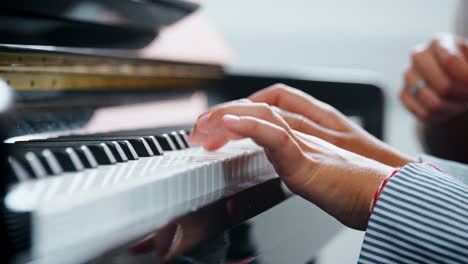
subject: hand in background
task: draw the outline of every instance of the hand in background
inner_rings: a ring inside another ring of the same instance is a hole
[[[416,48],[411,57],[412,63],[409,69],[405,72],[404,79],[404,85],[400,93],[401,100],[408,109],[418,118],[424,122],[443,122],[468,110],[468,42],[449,35],[445,34],[436,36],[428,45],[421,45]]]
[[[369,207],[375,193],[382,180],[392,172],[393,168],[378,162],[337,147],[317,137],[293,130],[281,115],[266,103],[256,103],[245,100],[239,100],[214,107],[197,121],[195,128],[190,137],[191,142],[199,144],[209,149],[217,149],[231,139],[250,138],[263,147],[267,156],[278,174],[292,191],[320,207],[346,225],[361,230],[366,229],[369,213]]]

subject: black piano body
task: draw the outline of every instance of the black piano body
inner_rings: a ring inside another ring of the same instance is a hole
[[[150,136],[162,141],[172,139],[175,146],[191,128],[193,122],[186,119],[176,120],[180,113],[193,116],[199,104],[198,98],[205,100],[207,106],[245,97],[261,88],[277,83],[283,83],[300,89],[334,106],[347,115],[355,117],[365,129],[378,138],[382,138],[383,118],[383,95],[376,83],[364,76],[357,81],[335,81],[322,77],[311,77],[306,74],[229,72],[219,64],[164,60],[152,58],[137,50],[135,44],[122,42],[127,49],[113,49],[116,41],[107,48],[105,38],[99,39],[99,43],[78,43],[72,47],[61,47],[71,43],[55,42],[56,36],[47,39],[48,46],[23,44],[45,44],[44,38],[18,43],[11,33],[8,38],[0,38],[0,77],[14,94],[13,103],[1,116],[1,136],[3,140],[1,156],[1,232],[3,244],[2,263],[157,263],[166,261],[177,263],[303,263],[314,258],[322,244],[341,228],[340,224],[313,206],[291,195],[277,177],[249,178],[241,182],[234,179],[225,179],[225,187],[171,203],[150,217],[132,218],[132,213],[122,210],[129,222],[127,226],[82,235],[85,239],[73,241],[85,227],[104,228],[113,225],[100,220],[110,216],[88,215],[82,219],[56,219],[57,229],[74,224],[76,230],[53,231],[66,234],[57,241],[38,229],[35,210],[11,210],[18,192],[23,195],[28,191],[17,191],[20,184],[59,180],[62,175],[49,166],[41,174],[32,168],[26,169],[29,178],[23,180],[12,167],[11,157],[22,157],[32,152],[42,156],[43,150],[30,141],[42,141],[53,150],[62,153],[66,146],[58,141],[68,137],[87,137],[83,144],[113,146],[110,142],[118,141],[114,147],[125,147],[122,142]],[[167,125],[150,126],[152,120],[144,120],[133,129],[119,120],[129,121],[118,114],[128,110],[138,119],[164,119]],[[29,19],[37,17],[58,20],[49,14],[37,15],[38,10],[0,11],[2,19],[13,16]],[[85,21],[86,26],[102,25],[103,35],[115,41],[115,30],[106,31],[108,26],[126,30],[117,33],[130,32],[128,25],[104,25],[99,21]],[[151,117],[146,112],[149,108],[178,104],[178,114],[173,116],[162,110]],[[234,161],[224,167],[242,177],[244,163],[235,159],[227,159]],[[93,167],[90,163],[83,165],[83,171],[98,170],[102,167],[109,168],[120,162],[130,165],[132,160],[118,161]],[[96,128],[95,120],[99,113],[98,121],[113,125],[112,131],[102,131]],[[177,13],[176,20],[194,10],[195,6],[182,4],[182,12]],[[170,1],[153,1],[154,7],[166,12]],[[183,150],[185,142],[165,152],[169,156]],[[141,40],[157,37],[157,31],[146,30]],[[53,241],[55,248],[46,251],[39,241]],[[89,137],[106,138],[110,132],[113,138],[91,144]],[[71,164],[63,165],[60,160],[60,172]],[[169,191],[165,199],[176,199]],[[178,195],[185,195],[185,189],[178,189]],[[74,21],[68,17],[66,29]],[[174,21],[174,19],[160,23],[164,26]],[[80,20],[80,26],[73,29],[79,31],[83,25]],[[76,234],[67,239],[67,232]],[[58,185],[57,189],[70,187]],[[106,49],[94,49],[103,45]],[[66,173],[74,173],[72,168]],[[143,206],[138,202],[135,207]]]

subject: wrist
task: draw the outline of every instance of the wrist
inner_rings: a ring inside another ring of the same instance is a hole
[[[393,172],[383,179],[375,193],[373,199],[370,204],[369,209],[369,218],[370,218],[378,200],[384,189],[389,180],[396,174],[401,170],[401,167],[397,167],[399,168],[395,168]]]
[[[359,203],[356,217],[359,222],[359,228],[357,229],[364,230],[367,228],[369,217],[369,206],[373,203],[376,193],[379,189],[382,183],[387,177],[393,173],[396,168],[382,164],[378,162],[371,162],[366,172],[366,179],[362,183],[361,193],[359,199],[358,198]]]
[[[389,160],[386,164],[392,167],[402,167],[409,163],[418,163],[419,161],[418,159],[407,155],[402,153],[397,152],[390,156],[388,160]]]

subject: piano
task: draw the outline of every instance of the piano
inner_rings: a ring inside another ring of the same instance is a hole
[[[257,90],[275,83],[286,83],[333,105],[349,116],[353,116],[367,131],[382,139],[383,109],[383,96],[380,88],[366,78],[351,81],[337,81],[297,74],[252,73],[226,70],[230,53],[219,49],[222,42],[204,25],[196,3],[179,0],[72,0],[43,0],[40,4],[27,0],[6,0],[0,8],[0,173],[0,211],[1,263],[305,263],[314,259],[321,245],[342,228],[340,224],[315,207],[292,195],[283,185],[266,158],[261,148],[248,139],[230,143],[219,151],[209,152],[189,144],[187,138],[198,114],[211,105],[248,96]]]

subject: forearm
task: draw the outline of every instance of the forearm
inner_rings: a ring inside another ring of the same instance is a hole
[[[418,130],[420,139],[425,151],[429,154],[442,158],[456,161],[468,164],[468,110],[463,113],[445,122],[434,124],[426,124],[420,123],[418,126]]]

